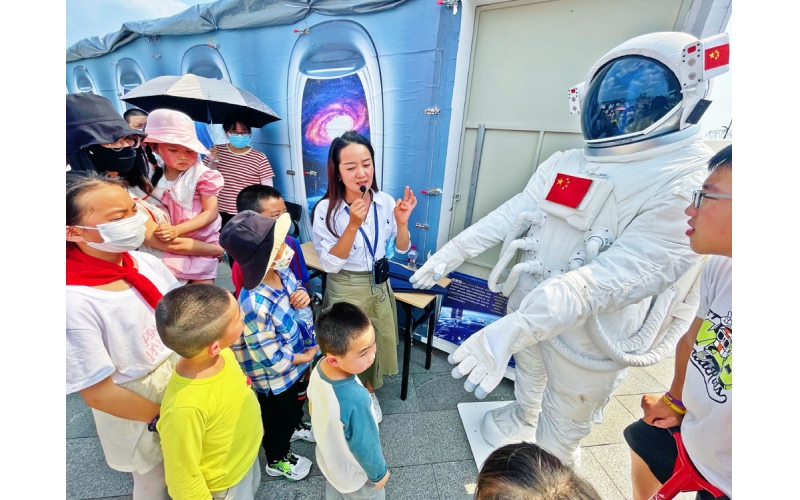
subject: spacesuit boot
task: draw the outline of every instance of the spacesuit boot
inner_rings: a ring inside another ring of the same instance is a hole
[[[505,406],[486,413],[481,424],[481,434],[487,442],[496,448],[508,444],[520,442],[535,442],[537,425],[542,406],[542,397],[547,379],[539,345],[534,344],[514,355],[516,365],[515,372],[515,401]]]

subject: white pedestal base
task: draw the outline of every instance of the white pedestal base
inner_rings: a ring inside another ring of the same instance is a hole
[[[480,432],[481,423],[485,414],[493,409],[504,406],[513,401],[495,401],[489,402],[461,403],[457,405],[477,468],[480,470],[484,462],[495,448],[492,445],[485,441]]]

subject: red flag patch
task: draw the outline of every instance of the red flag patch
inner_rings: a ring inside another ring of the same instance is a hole
[[[577,208],[587,193],[593,181],[589,179],[561,173],[558,173],[550,190],[545,199],[554,203],[560,204],[572,208]]]
[[[704,65],[704,70],[710,70],[719,67],[729,65],[730,48],[730,44],[725,44],[709,48],[705,50]]]

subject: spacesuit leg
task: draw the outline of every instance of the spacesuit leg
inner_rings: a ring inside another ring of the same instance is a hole
[[[505,406],[488,412],[484,417],[481,428],[481,434],[485,440],[495,447],[518,442],[535,442],[536,430],[539,415],[542,409],[542,395],[548,380],[539,345],[535,344],[513,355],[516,363],[515,372],[515,401]]]
[[[575,466],[580,464],[581,451],[579,445],[581,440],[591,432],[592,423],[602,423],[602,413],[613,392],[619,385],[627,373],[626,369],[606,372],[590,371],[573,364],[561,356],[547,344],[542,344],[542,356],[548,377],[542,400],[542,410],[539,420],[536,435],[536,442],[568,464]]]

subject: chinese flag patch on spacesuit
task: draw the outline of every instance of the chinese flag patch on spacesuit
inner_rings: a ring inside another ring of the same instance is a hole
[[[727,42],[726,44],[721,45],[705,49],[704,64],[705,70],[709,70],[729,64],[730,46]]]
[[[561,173],[558,173],[550,190],[545,199],[548,201],[566,206],[572,208],[577,208],[587,193],[593,181],[589,179]]]

